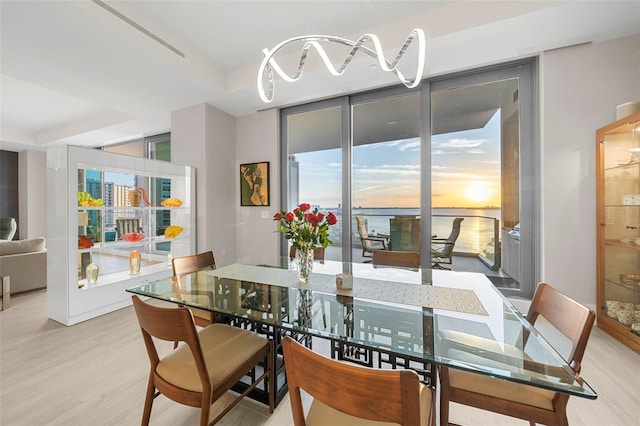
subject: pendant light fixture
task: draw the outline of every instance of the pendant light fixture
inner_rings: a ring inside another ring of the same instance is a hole
[[[425,35],[423,30],[417,28],[412,30],[393,61],[389,61],[385,58],[382,46],[378,37],[373,34],[365,34],[355,42],[341,37],[325,35],[311,35],[294,37],[280,43],[270,50],[265,48],[262,51],[265,56],[258,70],[257,87],[260,98],[267,104],[273,101],[275,88],[274,71],[284,80],[288,82],[294,82],[300,79],[310,49],[314,48],[331,74],[335,76],[341,76],[348,66],[357,52],[361,51],[377,60],[381,70],[394,73],[407,88],[414,88],[419,84],[423,73],[425,62]],[[287,74],[277,63],[274,56],[280,49],[287,45],[296,42],[304,42],[297,71],[294,75]],[[415,38],[417,39],[418,47],[418,55],[416,73],[413,79],[408,78],[396,68],[404,54]],[[341,44],[352,47],[349,53],[339,69],[334,66],[321,44],[325,42]],[[373,50],[363,44],[370,41],[373,45]],[[263,86],[266,80],[268,89]]]

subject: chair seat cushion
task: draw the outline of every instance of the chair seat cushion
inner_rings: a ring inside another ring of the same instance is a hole
[[[307,415],[306,422],[306,426],[324,426],[328,425],[333,426],[376,426],[397,425],[397,423],[384,422],[367,420],[351,416],[328,406],[319,401],[314,400]],[[432,404],[432,392],[430,388],[420,383],[421,424],[427,425]]]
[[[449,368],[449,383],[450,387],[515,402],[548,410],[553,410],[553,405],[552,401],[556,392],[540,388],[520,384],[479,374]]]
[[[268,345],[267,339],[257,333],[222,324],[212,324],[202,329],[198,333],[204,359],[214,388],[218,384],[223,382],[249,358],[262,348]],[[177,386],[191,391],[202,392],[202,385],[191,350],[187,345],[183,344],[160,361],[156,369],[157,374],[165,380]]]

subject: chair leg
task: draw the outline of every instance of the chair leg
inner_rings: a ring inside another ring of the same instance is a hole
[[[439,375],[440,387],[440,425],[445,426],[449,426],[449,406],[450,404],[448,390],[448,372],[445,368],[438,368]],[[446,387],[442,385],[443,382],[447,383]]]
[[[153,373],[150,374],[145,400],[142,422],[141,424],[144,426],[148,425],[150,421],[150,417],[154,398],[155,398],[155,387],[153,383]]]
[[[266,389],[268,385],[269,399],[269,410],[270,414],[273,414],[275,407],[275,394],[276,390],[275,385],[275,360],[274,341],[270,339],[269,346],[269,351],[267,359],[269,374],[265,380],[269,381],[265,385]]]
[[[434,263],[432,266],[432,269],[450,270],[452,269],[450,268],[445,267],[438,263]]]
[[[205,391],[202,396],[202,403],[200,421],[200,426],[208,426],[210,425],[209,421],[209,417],[211,404],[211,395],[209,394],[207,399],[207,395]],[[216,420],[210,424],[213,425]]]

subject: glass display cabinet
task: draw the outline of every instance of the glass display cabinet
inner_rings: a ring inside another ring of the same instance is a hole
[[[597,326],[639,353],[640,351],[640,113],[636,113],[596,130],[597,154],[597,219],[598,223],[597,244]]]
[[[49,317],[66,325],[71,325],[129,305],[131,301],[125,289],[147,281],[172,277],[171,258],[195,253],[195,169],[166,162],[135,157],[98,150],[65,146],[48,150],[47,162],[48,250],[48,299]]]

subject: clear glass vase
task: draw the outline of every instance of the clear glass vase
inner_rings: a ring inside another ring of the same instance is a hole
[[[311,321],[313,316],[313,312],[312,308],[313,304],[312,294],[310,290],[299,289],[299,296],[297,310],[297,315],[298,325],[301,327],[311,327]]]
[[[140,271],[141,257],[140,253],[136,250],[134,250],[130,252],[129,257],[129,263],[130,273],[131,275],[135,275],[139,273]]]
[[[91,284],[97,282],[99,274],[99,266],[95,263],[90,263],[86,268],[85,272],[87,280],[87,283]]]
[[[312,248],[307,247],[296,250],[296,258],[298,269],[298,278],[303,282],[308,282],[312,273],[313,267],[314,252]]]

